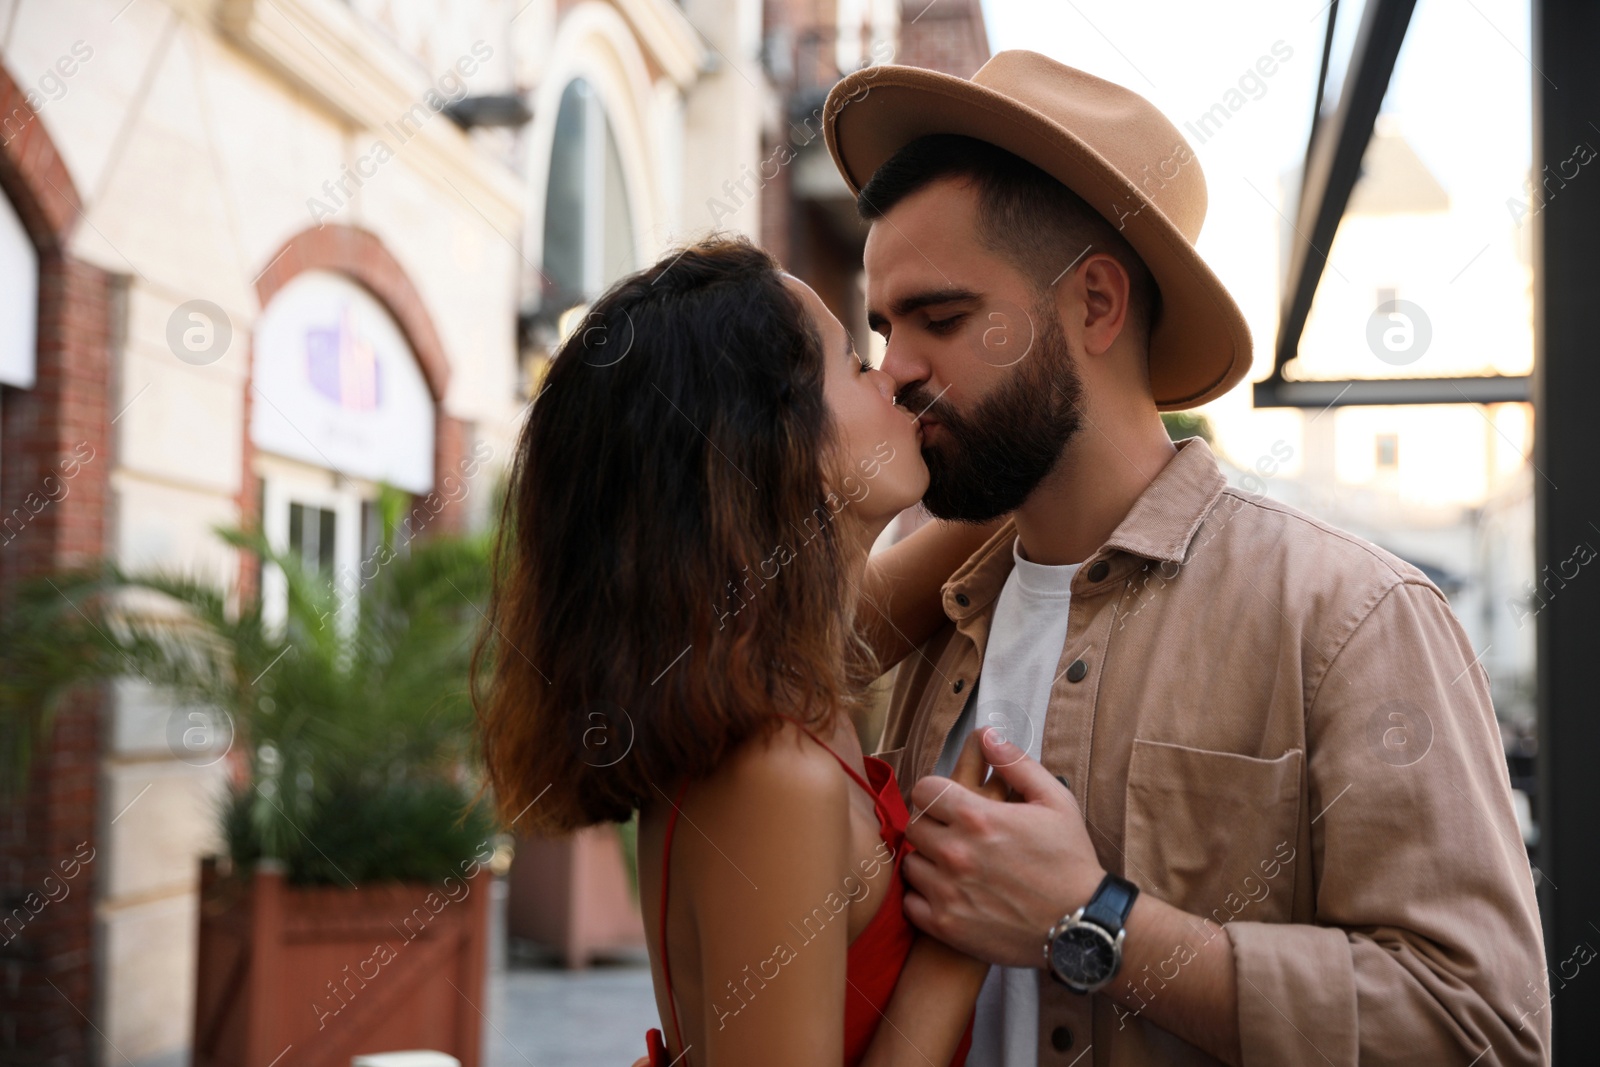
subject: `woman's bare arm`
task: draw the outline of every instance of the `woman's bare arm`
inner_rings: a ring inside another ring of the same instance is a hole
[[[919,933],[897,984],[894,996],[861,1063],[863,1067],[926,1067],[930,1063],[940,1067],[950,1063],[968,1021],[990,965],[970,957],[928,935]]]
[[[978,525],[933,520],[894,545],[868,558],[857,623],[884,670],[891,668],[936,631],[946,621],[939,592],[944,583],[1004,522],[1004,518]]]
[[[832,758],[812,744],[796,745],[797,733],[785,725],[771,741],[749,745],[703,786],[693,833],[682,834],[679,847],[690,853],[678,871],[695,870],[694,905],[699,920],[703,994],[702,1042],[689,1050],[689,1060],[701,1067],[754,1063],[784,1067],[833,1067],[842,1055],[849,916],[841,910],[843,874],[852,874],[880,894],[886,887],[850,863],[848,780],[838,773]],[[864,1062],[871,1067],[949,1063],[989,966],[919,933]],[[975,740],[970,738],[951,777],[976,789],[985,767]],[[894,877],[892,866],[883,864],[877,879]],[[791,922],[812,920],[799,935]],[[674,1053],[681,1055],[675,1034],[668,1032]],[[761,805],[748,804],[749,796],[762,796]],[[828,921],[817,922],[817,907]]]
[[[838,1064],[843,1043],[849,916],[846,877],[856,873],[850,846],[850,789],[856,788],[825,751],[785,722],[771,737],[745,745],[699,788],[691,826],[686,820],[677,836],[679,871],[695,871],[689,885],[699,936],[703,1007],[700,1023],[701,1042],[690,1049],[688,1059],[696,1067],[759,1064],[781,1067],[831,1067]],[[673,1039],[673,1056],[683,1052]],[[881,880],[870,891],[881,894]]]
[[[941,1066],[949,1063],[964,1031],[990,964],[961,952],[928,935],[919,933],[898,981],[888,1008],[862,1063],[862,1067],[926,1067],[929,1062]],[[997,774],[991,783],[979,786],[987,767],[980,746],[976,731],[968,736],[951,779],[992,799],[1004,799],[1005,785]]]

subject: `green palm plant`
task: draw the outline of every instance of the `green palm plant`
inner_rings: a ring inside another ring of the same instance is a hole
[[[268,857],[284,862],[290,881],[336,883],[443,876],[493,832],[487,808],[473,803],[473,711],[468,691],[471,646],[490,580],[490,533],[438,535],[396,543],[407,494],[386,486],[379,497],[381,540],[358,574],[339,582],[270,545],[259,529],[215,528],[220,538],[282,572],[287,597],[274,617],[259,595],[243,601],[181,572],[160,568],[131,575],[109,561],[36,579],[19,589],[0,620],[0,761],[12,786],[24,781],[30,753],[44,737],[60,701],[73,685],[134,675],[174,697],[180,709],[207,707],[238,750],[247,773],[232,789],[219,816],[231,857],[241,864]],[[168,731],[178,756],[195,730]]]

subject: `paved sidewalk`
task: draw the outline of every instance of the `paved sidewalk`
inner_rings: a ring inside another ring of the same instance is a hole
[[[490,1029],[485,1048],[484,1067],[628,1067],[645,1052],[645,1031],[658,1024],[649,968],[643,961],[596,965],[582,972],[515,964],[493,976],[490,991]]]

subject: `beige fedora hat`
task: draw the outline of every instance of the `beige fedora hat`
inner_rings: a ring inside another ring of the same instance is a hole
[[[1207,206],[1206,184],[1197,158],[1176,128],[1153,104],[1130,90],[1030,51],[1016,50],[997,53],[969,80],[914,67],[883,64],[858,70],[834,85],[824,109],[824,139],[853,195],[901,146],[928,134],[961,134],[987,141],[1033,163],[1062,182],[1113,223],[1150,268],[1162,293],[1163,311],[1150,339],[1149,372],[1158,410],[1188,409],[1220,396],[1242,380],[1251,368],[1251,336],[1238,305],[1195,250]]]

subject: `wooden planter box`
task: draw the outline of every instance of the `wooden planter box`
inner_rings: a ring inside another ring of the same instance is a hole
[[[569,969],[585,967],[596,955],[644,946],[645,934],[640,909],[629,882],[620,839],[614,824],[593,826],[561,838],[518,837],[510,873],[507,912],[508,933],[555,949]]]
[[[202,859],[193,1067],[348,1067],[355,1054],[428,1048],[452,1054],[466,1067],[478,1067],[483,1022],[489,901],[493,875],[486,868],[469,880],[458,878],[436,884],[382,884],[355,888],[291,886],[265,863],[244,877],[221,876],[214,858]]]

